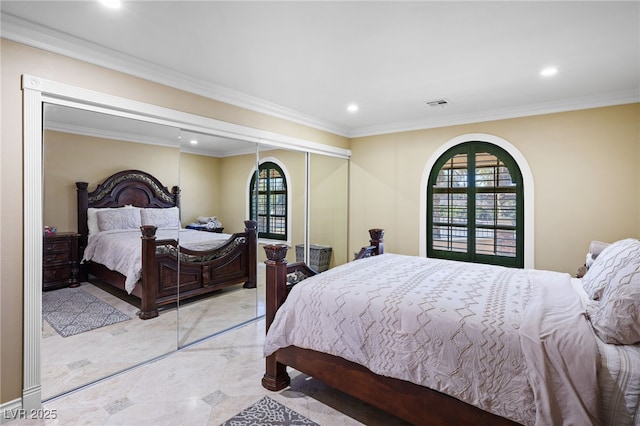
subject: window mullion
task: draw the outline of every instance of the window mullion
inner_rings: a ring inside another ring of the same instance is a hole
[[[449,177],[447,197],[447,223],[448,227],[447,238],[447,246],[450,251],[453,247],[453,230],[452,226],[453,220],[453,195],[451,190],[453,187],[454,175],[453,164],[453,160],[451,160],[452,166],[449,172]]]
[[[265,184],[266,191],[266,229],[268,234],[271,234],[271,171],[268,167],[266,175],[266,186]]]
[[[475,148],[474,144],[470,144],[467,156],[467,174],[468,178],[467,183],[467,215],[468,253],[470,258],[475,260],[476,228],[475,224],[476,210],[476,173]]]
[[[498,197],[498,191],[494,190],[493,193],[493,252],[498,253]],[[497,162],[496,167],[493,168],[493,186],[497,187],[500,186],[498,171],[500,168],[500,160],[496,157]]]

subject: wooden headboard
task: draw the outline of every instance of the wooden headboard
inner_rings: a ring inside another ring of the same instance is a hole
[[[80,244],[81,254],[86,246],[88,237],[87,208],[108,208],[123,207],[127,205],[132,205],[138,207],[150,207],[159,208],[180,207],[180,190],[178,186],[174,186],[170,192],[156,177],[145,172],[137,170],[126,170],[114,174],[100,183],[94,191],[88,193],[88,182],[76,182],[77,198],[78,233],[80,234]]]

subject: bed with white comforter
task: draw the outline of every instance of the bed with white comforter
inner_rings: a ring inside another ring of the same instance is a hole
[[[292,345],[338,356],[365,366],[375,373],[409,381],[448,394],[465,402],[523,424],[591,424],[640,425],[640,347],[636,345],[613,345],[602,342],[595,334],[586,314],[587,297],[579,280],[562,273],[516,269],[391,254],[385,254],[352,262],[307,279],[296,285],[278,311],[266,337],[264,352],[268,356],[278,349]]]
[[[141,233],[139,229],[115,229],[117,230],[101,231],[90,235],[84,253],[83,262],[90,261],[102,264],[111,270],[119,272],[126,277],[125,288],[130,294],[141,277],[142,267]],[[223,245],[231,236],[230,234],[206,232],[188,229],[158,229],[156,233],[156,240],[171,239],[177,239],[181,247],[201,251],[214,249]]]

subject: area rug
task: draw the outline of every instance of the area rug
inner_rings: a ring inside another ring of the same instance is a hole
[[[320,426],[318,424],[270,398],[266,396],[222,424],[221,426],[267,426],[310,425]]]
[[[130,317],[112,306],[87,292],[80,287],[66,288],[44,292],[42,298],[42,316],[61,336],[66,337],[74,335],[131,319]]]

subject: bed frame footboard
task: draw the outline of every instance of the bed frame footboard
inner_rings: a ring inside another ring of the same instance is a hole
[[[244,288],[255,288],[257,279],[257,223],[253,221],[245,221],[245,232],[233,234],[225,244],[218,248],[208,251],[195,251],[179,247],[177,240],[156,240],[156,227],[152,225],[141,226],[142,238],[142,255],[141,304],[138,316],[142,319],[150,319],[158,316],[158,307],[176,302],[178,298],[184,299],[209,293],[234,285],[242,283]]]

